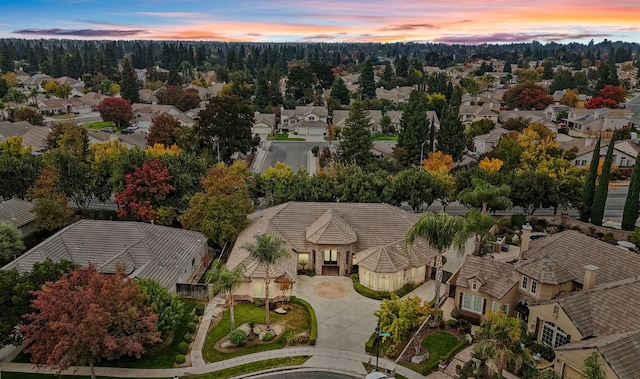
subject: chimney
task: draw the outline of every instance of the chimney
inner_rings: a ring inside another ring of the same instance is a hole
[[[590,265],[584,266],[585,270],[585,273],[583,283],[583,290],[587,290],[592,288],[595,284],[596,276],[596,271],[600,268],[596,266],[591,264]]]
[[[527,224],[522,226],[522,231],[520,249],[520,255],[519,260],[523,260],[523,253],[528,250],[530,242],[530,238],[532,229],[532,227],[528,222]]]
[[[592,139],[590,138],[586,138],[585,141],[584,147],[585,145],[585,147],[590,146],[591,146],[592,142]]]

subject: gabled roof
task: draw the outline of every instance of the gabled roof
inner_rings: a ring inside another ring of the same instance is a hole
[[[640,260],[637,254],[617,248],[613,245],[585,235],[576,231],[568,230],[542,238],[531,241],[529,249],[523,253],[524,257],[521,264],[540,260],[547,254],[552,260],[561,264],[564,269],[574,276],[576,282],[583,284],[585,265],[594,264],[599,267],[596,276],[595,284],[599,285],[634,277],[640,273]]]
[[[43,149],[43,142],[47,136],[50,130],[50,128],[46,126],[35,126],[25,121],[21,121],[13,123],[6,121],[0,122],[0,141],[6,141],[7,138],[13,136],[22,136],[22,147],[30,147],[34,151],[39,151]]]
[[[619,378],[631,378],[640,373],[640,341],[640,329],[631,332],[587,339],[560,346],[554,349],[557,351],[566,351],[586,349],[597,349],[609,365]]]
[[[309,226],[306,232],[306,240],[315,244],[334,245],[332,244],[343,245],[348,245],[357,241],[357,235],[353,229],[340,215],[336,210],[330,208],[321,216]]]
[[[561,262],[557,262],[547,255],[541,258],[530,260],[526,260],[523,262],[515,264],[515,270],[541,283],[554,285],[558,285],[563,283],[572,281],[577,279],[576,275],[563,266]]]
[[[499,262],[492,259],[475,256],[467,256],[463,264],[460,269],[460,272],[456,281],[456,286],[464,288],[469,288],[468,280],[476,278],[483,284],[478,288],[478,292],[485,293],[495,298],[500,299],[504,297],[519,281],[518,277],[511,264]]]
[[[32,222],[35,220],[35,216],[32,211],[34,206],[32,202],[14,198],[0,202],[0,221],[10,222],[14,227],[19,228]]]

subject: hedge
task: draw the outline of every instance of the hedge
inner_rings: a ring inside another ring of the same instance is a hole
[[[365,344],[365,351],[368,353],[373,354],[375,349],[376,343],[378,336],[378,332],[374,332]]]
[[[351,276],[354,288],[357,292],[363,296],[373,299],[378,300],[390,299],[393,294],[395,294],[399,297],[403,297],[415,289],[414,285],[411,283],[406,283],[398,290],[393,292],[381,291],[376,291],[369,288],[363,285],[359,282],[359,278],[358,274],[353,273]]]
[[[313,308],[309,303],[302,299],[295,297],[291,297],[291,302],[302,306],[306,307],[307,310],[310,316],[311,326],[310,336],[309,341],[310,345],[315,345],[317,338],[317,320],[315,312]]]

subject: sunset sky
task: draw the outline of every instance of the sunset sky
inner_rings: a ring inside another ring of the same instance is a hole
[[[601,0],[492,0],[334,0],[312,1],[274,0],[31,0],[0,0],[0,37],[36,38],[97,39],[207,40],[266,42],[382,42],[405,41],[478,44],[538,41],[542,42],[599,41],[604,39],[640,42],[640,0],[605,1]]]

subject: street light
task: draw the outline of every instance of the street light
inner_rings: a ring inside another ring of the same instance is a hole
[[[422,165],[424,154],[424,145],[431,140],[427,139],[421,145],[421,153],[420,158],[419,167],[422,167]]]

